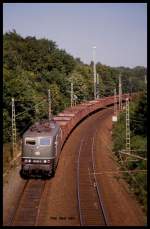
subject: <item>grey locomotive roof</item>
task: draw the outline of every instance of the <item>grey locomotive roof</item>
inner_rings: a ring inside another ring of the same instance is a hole
[[[37,122],[30,127],[23,135],[23,137],[31,137],[46,136],[52,136],[56,135],[60,127],[59,126],[54,120],[49,121],[51,122],[47,121],[43,121]]]

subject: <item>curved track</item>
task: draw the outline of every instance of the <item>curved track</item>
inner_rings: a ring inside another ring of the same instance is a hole
[[[79,213],[80,225],[83,226],[107,226],[109,225],[106,210],[104,206],[103,201],[101,194],[99,185],[96,178],[95,171],[96,167],[95,163],[94,150],[95,152],[94,143],[95,127],[93,127],[90,133],[86,133],[86,136],[81,140],[79,149],[78,153],[77,168],[77,194]]]
[[[110,125],[106,126],[107,120],[112,113],[111,107],[97,113],[88,118],[77,128],[72,132],[62,151],[55,177],[50,181],[46,181],[38,179],[34,179],[27,181],[15,207],[14,213],[12,217],[5,225],[18,226],[77,226],[81,225],[98,226],[143,225],[143,216],[138,207],[129,195],[118,182],[116,178],[106,176],[102,176],[98,173],[110,170],[111,171],[116,171],[117,169],[112,160],[110,155],[107,151],[109,140],[104,145],[105,139],[110,131]]]

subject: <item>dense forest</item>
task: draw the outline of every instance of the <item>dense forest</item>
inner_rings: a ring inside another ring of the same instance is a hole
[[[3,35],[3,143],[10,142],[11,138],[11,102],[12,96],[15,100],[17,133],[18,137],[24,132],[27,127],[37,120],[41,119],[48,118],[48,103],[47,99],[48,89],[51,91],[52,105],[52,113],[55,115],[70,105],[70,85],[72,81],[74,85],[74,92],[77,97],[77,103],[84,101],[93,99],[93,62],[89,65],[82,62],[79,58],[75,58],[69,54],[64,50],[60,49],[54,41],[43,38],[44,39],[37,39],[34,37],[29,36],[24,38],[18,34],[14,30]],[[118,80],[119,74],[121,74],[122,80],[123,93],[141,91],[145,90],[145,86],[144,77],[146,73],[146,69],[144,67],[138,66],[134,68],[116,67],[117,68],[104,65],[99,62],[96,64],[96,68],[99,78],[99,85],[100,97],[112,95],[115,87],[118,88]]]

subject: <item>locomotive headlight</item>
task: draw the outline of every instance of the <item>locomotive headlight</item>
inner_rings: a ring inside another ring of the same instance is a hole
[[[24,163],[31,163],[31,159],[24,159]]]

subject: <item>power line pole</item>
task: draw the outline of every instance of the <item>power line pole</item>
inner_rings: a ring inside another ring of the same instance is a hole
[[[74,100],[73,96],[74,92],[73,94],[73,83],[71,81],[71,108],[73,105],[73,98]]]
[[[49,121],[51,121],[51,98],[50,89],[48,89],[48,107],[49,117]]]
[[[94,81],[94,99],[96,99],[96,71],[95,58],[95,51],[96,47],[94,45],[93,50],[93,67]]]
[[[16,120],[15,111],[15,107],[14,98],[12,98],[12,157],[13,159],[16,148]]]
[[[126,151],[130,153],[130,123],[129,108],[129,98],[126,98]]]
[[[123,110],[122,109],[122,91],[121,78],[121,73],[119,76],[119,111]]]

